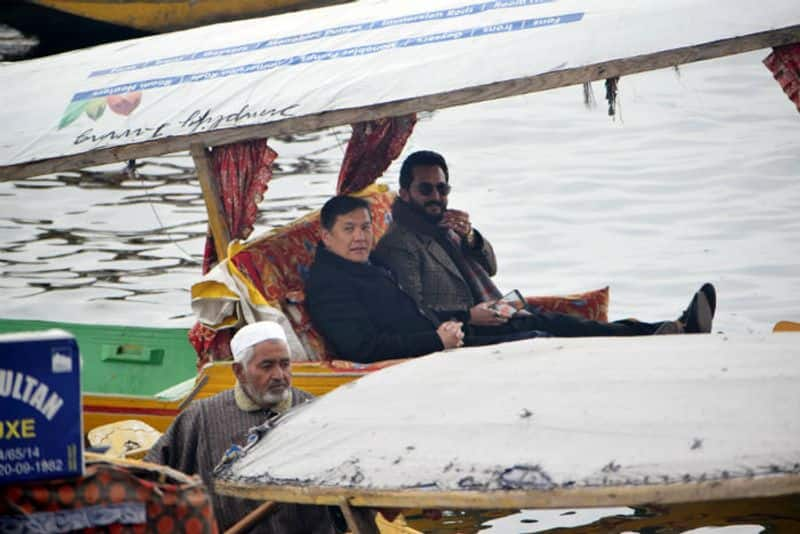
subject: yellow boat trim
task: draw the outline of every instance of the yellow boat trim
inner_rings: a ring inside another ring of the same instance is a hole
[[[84,433],[97,427],[124,419],[139,419],[163,433],[177,414],[184,399],[164,400],[143,396],[85,393],[82,397],[83,403]],[[321,396],[342,385],[363,376],[366,372],[352,371],[340,372],[320,362],[298,362],[292,364],[293,385],[316,396]],[[196,394],[194,400],[209,397],[235,386],[235,377],[232,370],[232,361],[207,364],[198,374],[197,383],[205,382]]]
[[[786,321],[780,321],[776,323],[773,329],[773,332],[795,332],[800,331],[800,322]]]
[[[159,0],[31,0],[32,3],[91,19],[151,32],[164,32],[238,19],[250,18],[272,14],[340,3],[345,0]]]

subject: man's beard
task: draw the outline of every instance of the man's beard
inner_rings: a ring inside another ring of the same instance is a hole
[[[289,394],[289,388],[288,386],[279,392],[272,391],[268,388],[262,393],[260,393],[253,388],[251,384],[242,384],[242,387],[251,399],[262,407],[272,407],[279,404],[288,398]]]
[[[422,216],[428,223],[437,224],[442,220],[444,214],[445,208],[444,204],[441,202],[432,200],[420,205],[412,200],[407,203],[411,208],[411,209]],[[440,213],[436,214],[432,214],[426,211],[426,207],[435,205],[440,207]]]

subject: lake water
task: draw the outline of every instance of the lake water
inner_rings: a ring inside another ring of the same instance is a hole
[[[442,151],[451,166],[451,207],[469,210],[473,223],[493,242],[499,261],[498,286],[531,294],[569,293],[611,285],[610,318],[676,319],[700,284],[713,281],[719,293],[714,331],[764,334],[780,319],[800,320],[800,116],[760,61],[767,55],[765,51],[622,78],[617,118],[608,118],[601,83],[593,84],[598,106],[586,110],[580,86],[451,109],[423,116],[404,153],[424,148]],[[3,317],[129,325],[191,326],[188,287],[199,278],[206,223],[204,205],[187,153],[139,161],[136,176],[126,174],[123,164],[0,184],[0,295]],[[256,233],[285,223],[321,205],[332,192],[349,129],[340,128],[317,134],[270,142],[279,153],[275,176],[264,201]],[[495,532],[538,532],[576,521],[576,513],[528,512],[483,524]],[[612,513],[633,514],[631,509],[577,515],[584,524]],[[401,158],[387,172],[383,182],[395,185]],[[714,532],[760,532],[761,526],[739,526]]]
[[[766,332],[780,319],[800,320],[800,186],[800,116],[760,62],[768,51],[758,52],[623,78],[620,84],[620,110],[615,120],[606,115],[602,84],[594,83],[598,104],[592,111],[584,108],[580,86],[445,110],[423,117],[405,151],[433,148],[448,157],[453,188],[449,206],[469,210],[474,223],[494,244],[499,260],[498,286],[531,294],[569,293],[611,285],[610,317],[655,320],[677,317],[701,282],[710,281],[719,289],[715,330],[727,332]],[[204,207],[187,153],[139,161],[136,178],[126,175],[123,164],[0,184],[0,281],[4,317],[159,326],[191,325],[188,288],[198,277],[206,224]],[[319,207],[334,190],[337,170],[348,138],[348,127],[271,143],[281,156],[258,222],[256,233]],[[400,159],[388,171],[383,181],[395,185]]]

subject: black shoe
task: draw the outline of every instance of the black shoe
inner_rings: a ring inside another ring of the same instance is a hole
[[[664,335],[681,334],[685,332],[683,323],[678,320],[674,321],[666,321],[660,324],[659,326],[653,334],[654,335]]]
[[[716,306],[716,293],[714,287],[710,283],[706,283],[695,293],[689,306],[678,319],[684,326],[685,333],[710,333]]]

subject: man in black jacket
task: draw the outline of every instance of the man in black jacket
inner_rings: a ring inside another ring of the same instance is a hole
[[[322,242],[318,246],[315,259],[306,284],[306,299],[313,322],[341,358],[366,363],[381,360],[412,357],[461,346],[464,342],[460,322],[440,319],[433,314],[418,307],[412,298],[401,289],[389,270],[370,261],[370,253],[374,241],[369,206],[363,199],[345,196],[338,196],[329,200],[321,210]]]

